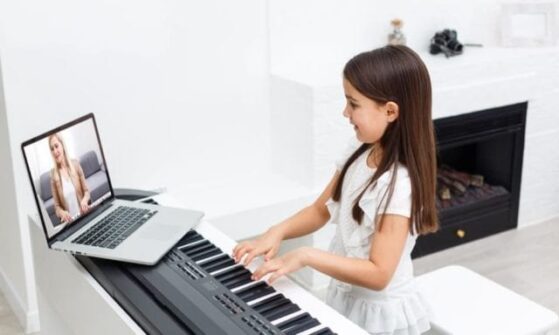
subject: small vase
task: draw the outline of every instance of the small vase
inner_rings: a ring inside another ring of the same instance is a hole
[[[388,35],[388,44],[393,45],[406,45],[406,38],[402,31],[401,32],[401,28],[403,25],[403,21],[399,19],[394,19],[390,22],[393,27],[393,32]]]

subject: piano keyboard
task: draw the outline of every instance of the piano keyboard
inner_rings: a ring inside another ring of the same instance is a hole
[[[257,334],[261,335],[290,334],[318,335],[337,334],[367,334],[363,330],[333,310],[311,294],[284,277],[280,278],[271,286],[262,280],[256,281],[251,280],[251,274],[262,260],[255,262],[246,268],[240,264],[236,264],[230,255],[235,242],[204,221],[194,230],[186,234],[155,268],[136,266],[132,266],[128,270],[135,278],[148,288],[157,300],[197,333],[210,334]]]

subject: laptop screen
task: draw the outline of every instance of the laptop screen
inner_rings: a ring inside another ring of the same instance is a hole
[[[49,240],[70,226],[76,223],[104,201],[113,197],[112,189],[94,118],[91,113],[85,116],[36,137],[22,144],[22,149],[45,232]]]

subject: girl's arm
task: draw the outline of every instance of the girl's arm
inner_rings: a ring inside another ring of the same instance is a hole
[[[268,273],[274,272],[268,282],[273,282],[279,277],[297,270],[302,267],[309,266],[323,273],[341,281],[375,290],[382,290],[388,285],[400,260],[409,231],[409,218],[397,215],[384,215],[384,221],[381,230],[376,230],[373,236],[368,260],[344,257],[309,247],[305,247],[294,250],[280,257],[267,262],[254,272],[253,277],[256,281]]]
[[[294,215],[278,224],[271,227],[268,231],[258,238],[254,240],[241,242],[233,249],[233,257],[238,262],[246,255],[242,264],[248,265],[257,255],[265,254],[266,260],[270,259],[276,255],[282,240],[289,239],[305,235],[313,232],[324,226],[330,217],[326,204],[327,200],[332,196],[334,188],[339,178],[339,171],[337,171],[330,182],[320,196],[316,199],[314,203],[298,212]]]

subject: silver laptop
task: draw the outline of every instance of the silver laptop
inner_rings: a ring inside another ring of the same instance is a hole
[[[197,224],[203,216],[203,212],[165,207],[149,204],[116,199],[109,174],[94,116],[89,114],[22,143],[22,150],[35,197],[43,228],[50,248],[76,254],[149,265],[155,264],[182,236]]]

